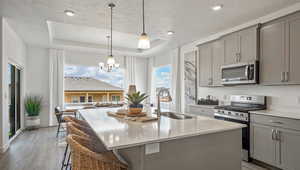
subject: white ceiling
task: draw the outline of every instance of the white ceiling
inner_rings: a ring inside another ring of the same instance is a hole
[[[145,0],[146,7],[146,32],[150,35],[151,39],[156,41],[154,48],[144,52],[136,50],[137,43],[137,39],[141,32],[141,0],[111,0],[117,5],[114,11],[114,26],[115,36],[114,42],[117,51],[138,56],[149,55],[159,51],[181,45],[204,37],[257,18],[294,4],[300,1],[300,0]],[[109,9],[106,5],[112,1],[106,0],[0,0],[2,4],[0,4],[2,15],[8,18],[9,23],[26,42],[30,44],[48,47],[56,47],[95,51],[106,51],[105,46],[106,42],[105,38],[109,27]],[[66,9],[73,9],[76,13],[75,17],[66,17],[63,12]],[[224,8],[221,11],[215,12],[210,9],[215,4],[224,4]],[[175,35],[170,37],[165,34],[169,30],[175,31]]]

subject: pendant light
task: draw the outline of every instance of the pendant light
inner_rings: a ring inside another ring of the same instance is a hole
[[[145,9],[144,9],[145,7],[144,0],[142,0],[142,10],[143,16],[142,14],[143,20],[143,32],[140,37],[139,39],[138,46],[139,49],[149,49],[150,47],[150,40],[148,36],[145,31]]]
[[[110,39],[110,54],[108,56],[107,62],[105,67],[105,64],[101,62],[100,64],[99,62],[99,68],[100,70],[104,70],[108,72],[110,72],[114,69],[120,68],[118,67],[121,66],[117,63],[116,62],[114,57],[113,56],[112,48],[113,46],[112,40],[113,36],[112,31],[112,17],[113,9],[115,6],[115,4],[111,3],[108,5],[111,10],[111,23],[110,34],[112,35],[108,36],[107,35],[108,43],[108,47],[109,45],[109,37]]]

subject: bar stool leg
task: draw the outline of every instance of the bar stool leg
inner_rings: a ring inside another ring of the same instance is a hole
[[[66,165],[66,170],[67,170],[70,165],[70,170],[72,169],[72,167],[70,163],[71,153],[72,155],[71,151],[68,156],[68,159]]]
[[[63,158],[62,163],[61,170],[64,170],[62,169],[66,166],[65,161],[67,156],[69,144],[67,144],[65,149]]]
[[[58,137],[60,130],[61,122],[59,122],[57,132],[56,137]]]

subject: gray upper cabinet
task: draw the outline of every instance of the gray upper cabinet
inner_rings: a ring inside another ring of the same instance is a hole
[[[287,38],[287,43],[286,52],[287,52],[286,56],[286,61],[285,61],[287,64],[285,72],[286,72],[286,82],[289,84],[300,84],[300,75],[299,77],[300,70],[300,66],[299,68],[300,62],[300,50],[299,46],[300,42],[300,16],[296,16],[296,17],[289,20],[288,20],[286,25],[287,29],[287,34],[286,32]]]
[[[238,32],[238,41],[239,45],[238,46],[239,50],[238,59],[239,62],[248,62],[253,61],[258,59],[258,26],[254,26],[247,29],[241,30],[243,31]]]
[[[223,37],[224,43],[224,47],[225,63],[226,65],[231,64],[242,62],[248,62],[253,61],[257,59],[258,49],[258,25],[252,27],[227,35]]]
[[[276,20],[266,24],[261,28],[260,35],[261,51],[260,55],[261,65],[260,78],[262,84],[267,85],[279,85],[296,84],[300,84],[300,75],[299,77],[300,69],[299,67],[300,63],[300,50],[299,46],[300,40],[300,14],[297,13],[292,15]]]
[[[261,52],[260,61],[260,79],[261,83],[265,85],[280,84],[283,82],[284,70],[285,42],[285,23],[283,22],[279,22],[266,26],[262,27],[260,31],[261,36],[260,37]]]
[[[221,81],[221,66],[224,65],[224,42],[223,40],[219,40],[212,43],[212,72],[213,82],[213,86],[222,86]]]
[[[198,76],[199,82],[199,86],[205,87],[220,86],[221,86],[221,67],[224,63],[224,47],[223,42],[222,40],[218,40],[216,41],[215,41],[199,45],[199,78]]]
[[[207,43],[205,44],[201,44],[203,45],[199,46],[199,86],[208,86],[212,85],[212,47],[211,43]]]
[[[237,62],[238,46],[238,37],[236,33],[232,33],[234,34],[227,35],[223,38],[224,42],[224,51],[225,63],[226,65],[231,64],[233,64]]]

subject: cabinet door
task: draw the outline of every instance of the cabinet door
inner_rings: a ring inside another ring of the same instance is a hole
[[[291,130],[279,130],[280,136],[280,144],[279,157],[278,159],[279,163],[284,170],[299,170],[300,168],[300,156],[299,158],[300,152],[300,146],[299,148],[300,140],[300,132]]]
[[[300,70],[300,66],[299,68],[300,62],[300,50],[299,46],[300,42],[300,18],[298,15],[298,17],[288,21],[287,24],[287,43],[288,47],[286,47],[287,51],[286,58],[287,67],[286,68],[286,79],[288,84],[300,84],[300,75],[299,77]]]
[[[239,34],[239,50],[240,54],[238,60],[240,62],[248,62],[253,61],[257,59],[257,26],[240,31],[238,34]]]
[[[276,155],[275,157],[276,151],[276,143],[272,138],[272,134],[274,129],[272,129],[272,127],[255,124],[252,123],[251,126],[251,139],[252,145],[251,143],[252,149],[252,151],[251,156],[256,159],[258,160],[275,166],[276,164]]]
[[[204,44],[200,46],[199,47],[199,85],[202,86],[208,86],[212,85],[212,74],[211,76],[212,68],[212,47],[210,43],[206,43],[208,44]]]
[[[260,80],[262,84],[266,85],[270,85],[283,84],[284,77],[284,73],[285,47],[285,23],[283,22],[279,22],[269,25],[265,26],[261,28],[260,35],[261,50],[260,63]]]
[[[237,62],[238,46],[238,38],[237,33],[233,33],[233,34],[228,35],[223,38],[224,42],[225,59],[225,64],[233,64]]]
[[[220,40],[213,42],[212,49],[212,72],[213,82],[213,86],[222,86],[221,81],[221,67],[224,63],[224,42],[223,40]]]

